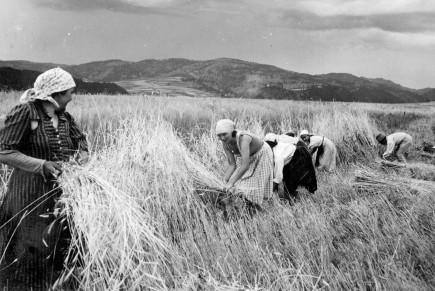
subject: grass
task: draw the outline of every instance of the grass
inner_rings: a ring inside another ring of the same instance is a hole
[[[78,96],[71,108],[72,114],[87,133],[92,143],[92,157],[88,165],[71,169],[63,175],[62,183],[65,190],[66,214],[74,228],[76,248],[81,250],[81,262],[69,265],[71,276],[76,276],[82,290],[314,290],[435,290],[435,202],[431,191],[424,190],[433,187],[429,166],[419,174],[428,181],[414,179],[416,171],[383,169],[377,161],[380,148],[373,139],[380,127],[373,115],[377,106],[362,108],[356,104],[255,100],[175,98],[142,98],[138,96]],[[282,133],[292,130],[307,129],[330,138],[337,146],[339,154],[338,171],[334,174],[318,173],[319,190],[313,195],[302,191],[301,201],[293,206],[282,203],[277,197],[265,207],[265,211],[251,218],[243,214],[228,221],[224,217],[221,209],[210,203],[204,203],[198,194],[213,195],[213,189],[220,188],[225,159],[222,147],[214,134],[215,122],[221,118],[235,119],[239,129],[247,129],[261,136],[268,132]],[[19,95],[2,93],[0,101],[10,109]],[[422,117],[402,126],[404,132],[431,117],[423,112]],[[428,132],[410,132],[417,144],[424,139],[433,138]],[[363,170],[370,174],[363,187],[355,180]],[[410,161],[423,162],[412,155]]]

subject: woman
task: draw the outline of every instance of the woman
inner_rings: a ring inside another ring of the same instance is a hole
[[[317,189],[317,182],[314,168],[311,156],[303,142],[297,142],[296,146],[291,143],[282,142],[277,135],[269,133],[264,138],[273,150],[275,164],[274,173],[274,190],[278,188],[279,183],[283,182],[284,186],[284,193],[285,197],[291,203],[298,198],[297,186],[304,186],[310,193],[314,193]]]
[[[307,130],[302,130],[300,133],[300,137],[308,146],[308,152],[312,155],[317,151],[315,166],[320,170],[324,169],[329,172],[335,171],[336,166],[337,152],[336,148],[334,144],[331,140],[327,138],[322,136],[318,136],[310,134]]]
[[[283,182],[283,169],[291,160],[296,149],[296,146],[292,143],[287,142],[283,142],[280,140],[280,136],[272,133],[265,134],[264,141],[271,147],[273,154],[274,159],[273,186],[273,191],[275,192],[278,190],[279,184]],[[290,136],[284,135],[288,138]]]
[[[68,161],[73,157],[79,162],[86,162],[88,149],[86,139],[69,113],[65,111],[67,105],[72,99],[72,93],[76,85],[71,75],[59,67],[47,71],[37,77],[33,89],[28,90],[20,97],[21,104],[13,108],[7,116],[3,126],[0,130],[0,162],[14,168],[8,183],[6,192],[0,210],[0,289],[15,290],[47,290],[56,280],[62,269],[65,252],[68,247],[69,230],[56,219],[54,213],[56,200],[61,194],[56,178],[63,172],[59,163]]]
[[[401,132],[397,132],[387,136],[382,133],[377,134],[376,139],[380,144],[387,145],[387,150],[383,153],[382,158],[388,160],[393,161],[396,159],[402,163],[406,163],[405,153],[408,153],[413,141],[411,135]]]
[[[243,192],[244,198],[250,202],[257,206],[262,205],[263,199],[267,199],[271,198],[273,186],[273,154],[271,148],[260,138],[248,132],[235,130],[235,126],[234,122],[228,119],[224,119],[217,122],[216,129],[216,133],[222,144],[227,157],[228,164],[224,176],[225,188],[226,192],[234,187]]]

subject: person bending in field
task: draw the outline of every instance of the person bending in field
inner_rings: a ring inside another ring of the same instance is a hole
[[[309,153],[312,155],[317,151],[315,163],[315,167],[320,170],[324,169],[329,172],[335,171],[336,166],[337,150],[333,142],[329,139],[325,137],[311,134],[306,130],[302,130],[300,133],[300,138],[307,144]]]
[[[406,163],[406,158],[405,160],[404,154],[408,152],[411,146],[413,141],[411,136],[405,133],[401,132],[397,132],[387,136],[382,133],[377,134],[376,139],[379,143],[383,145],[387,145],[387,150],[383,153],[382,158],[387,160],[394,161],[396,158],[399,162]]]
[[[291,204],[298,197],[297,186],[304,186],[310,193],[314,193],[317,189],[317,183],[316,176],[311,156],[303,142],[297,143],[296,145],[280,141],[280,136],[270,133],[265,136],[265,140],[273,150],[275,166],[274,167],[274,191],[278,191],[278,185],[282,182],[284,185],[284,194]]]
[[[275,141],[278,143],[289,143],[295,145],[296,145],[299,140],[299,138],[295,136],[296,135],[292,132],[290,132],[283,134],[279,135],[273,134],[276,139]]]
[[[86,162],[88,148],[86,138],[66,109],[67,104],[73,99],[73,91],[76,85],[71,75],[59,67],[47,71],[37,77],[33,88],[24,92],[20,99],[21,104],[14,107],[8,114],[0,131],[0,162],[14,168],[8,182],[0,209],[0,290],[50,290],[61,272],[69,244],[70,235],[67,223],[56,217],[56,201],[62,193],[57,180],[62,171],[60,163],[69,162],[71,158],[76,158],[77,163]]]
[[[263,200],[267,200],[271,198],[273,190],[273,154],[271,148],[259,137],[249,132],[236,130],[234,122],[228,119],[218,120],[216,127],[216,135],[221,140],[228,162],[223,179],[225,184],[224,191],[229,191],[233,193],[241,192],[244,198],[258,210],[263,203]]]

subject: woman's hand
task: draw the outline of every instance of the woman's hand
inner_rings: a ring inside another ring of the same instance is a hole
[[[85,164],[89,161],[89,156],[88,152],[82,151],[77,154],[69,161],[69,165],[74,166],[81,166]]]
[[[223,190],[225,191],[223,192],[226,192],[230,190],[230,187],[231,189],[234,185],[235,184],[231,182],[227,182],[225,185]]]
[[[57,178],[62,172],[61,166],[57,163],[52,161],[45,161],[43,165],[43,172],[46,179]]]
[[[78,155],[76,156],[76,160],[79,165],[83,165],[87,163],[89,160],[89,156],[88,152],[84,151],[80,151]]]
[[[279,184],[274,182],[273,183],[273,192],[278,192],[279,190]]]

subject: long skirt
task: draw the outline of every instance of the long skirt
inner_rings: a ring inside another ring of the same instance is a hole
[[[56,182],[44,182],[42,176],[15,169],[12,174],[8,185],[8,189],[0,206],[0,290],[47,290],[56,281],[62,269],[66,252],[68,248],[70,235],[65,221],[57,219],[53,212],[55,207],[55,200],[61,195],[61,191]]]
[[[315,165],[320,169],[324,169],[327,171],[334,171],[336,168],[337,150],[333,142],[329,139],[325,138],[323,142],[323,153],[318,153],[319,157],[318,158],[318,165]]]
[[[251,156],[250,155],[249,167],[240,180],[235,183],[235,188],[243,193],[244,198],[254,203],[261,205],[264,199],[268,199],[272,197],[273,187],[273,154],[272,150],[268,144],[264,143],[261,149]],[[239,156],[236,161],[237,168],[230,179],[239,171],[241,163],[241,159]]]
[[[296,196],[296,190],[298,186],[304,186],[310,193],[314,193],[317,189],[317,181],[314,166],[312,162],[312,158],[306,147],[298,145],[296,149],[292,158],[288,164],[284,166],[283,171],[283,181],[285,188],[285,194],[288,199],[290,199],[290,196]]]

